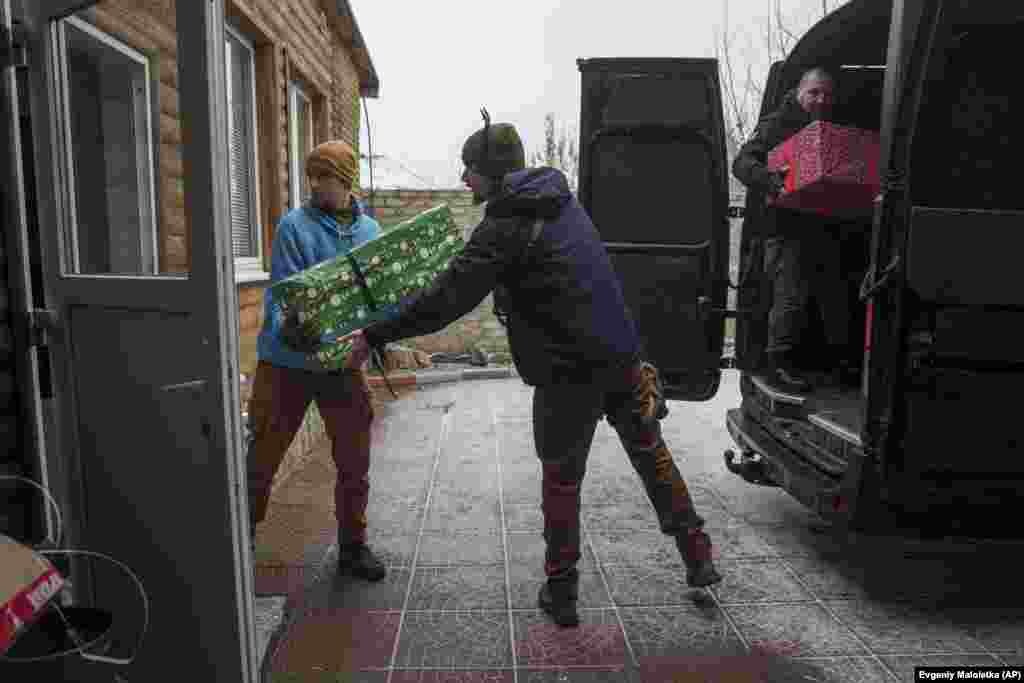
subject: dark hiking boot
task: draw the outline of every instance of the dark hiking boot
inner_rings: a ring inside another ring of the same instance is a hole
[[[386,576],[386,569],[369,548],[364,544],[352,544],[350,545],[339,545],[338,572],[344,574],[348,574],[371,581],[379,581]]]
[[[563,627],[573,627],[578,625],[579,621],[576,605],[578,598],[578,584],[574,581],[560,581],[554,582],[548,581],[541,587],[538,598],[538,606],[552,617],[556,624]]]
[[[687,570],[687,584],[692,587],[703,588],[720,582],[722,578],[714,566],[711,555],[712,545],[710,539],[707,534],[699,530],[695,530],[676,537],[676,543]]]

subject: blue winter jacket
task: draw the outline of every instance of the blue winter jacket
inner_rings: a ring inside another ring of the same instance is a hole
[[[290,211],[282,217],[277,227],[272,249],[271,284],[322,262],[343,255],[380,234],[380,227],[374,219],[366,215],[363,206],[353,202],[353,222],[346,226],[341,225],[334,217],[308,205]],[[258,359],[280,367],[320,372],[325,370],[316,359],[288,348],[281,340],[280,333],[283,317],[279,306],[272,303],[269,285],[264,296],[264,318],[257,344]]]

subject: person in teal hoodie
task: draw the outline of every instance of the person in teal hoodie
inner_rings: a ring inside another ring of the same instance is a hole
[[[292,349],[286,343],[282,311],[271,299],[269,286],[265,292],[263,324],[257,343],[258,361],[249,408],[250,430],[247,454],[248,484],[252,538],[266,514],[273,479],[304,418],[311,401],[315,400],[332,444],[332,454],[336,467],[335,509],[338,526],[339,569],[370,580],[384,579],[386,570],[366,544],[366,510],[369,494],[370,426],[374,417],[371,392],[361,367],[335,371],[324,370],[315,357]],[[271,284],[347,252],[379,235],[380,227],[351,193],[358,169],[358,158],[351,145],[338,140],[320,144],[306,159],[306,171],[312,192],[309,201],[283,215],[277,227],[272,249]]]

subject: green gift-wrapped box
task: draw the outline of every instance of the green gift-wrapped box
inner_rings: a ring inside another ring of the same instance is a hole
[[[335,338],[378,321],[394,318],[404,300],[428,286],[464,246],[464,240],[447,204],[442,204],[401,223],[377,238],[361,245],[346,255],[329,260],[277,282],[271,288],[271,296],[287,318],[294,311],[308,336],[320,338],[324,343],[315,354],[322,365],[329,370],[342,369],[350,344],[338,344]]]

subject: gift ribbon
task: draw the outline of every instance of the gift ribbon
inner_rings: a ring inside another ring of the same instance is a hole
[[[356,281],[360,288],[365,301],[371,311],[376,312],[378,307],[363,273],[355,257],[349,252],[347,258],[353,270]],[[382,358],[378,349],[372,348],[370,356],[379,369],[384,380],[385,384],[396,400],[398,399],[397,394],[392,387],[389,381]]]

